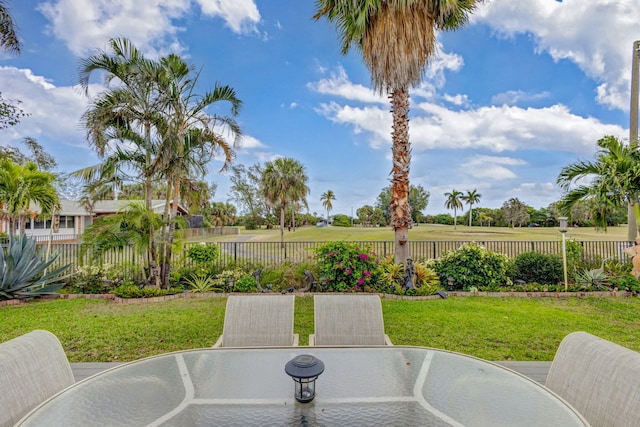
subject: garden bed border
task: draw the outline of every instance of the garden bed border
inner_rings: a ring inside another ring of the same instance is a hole
[[[577,297],[581,298],[588,297],[625,297],[636,296],[632,292],[624,291],[570,292],[473,292],[452,291],[446,292],[446,296],[435,295],[425,296],[413,296],[377,293],[366,293],[377,295],[385,299],[410,300],[431,300],[449,297],[460,297],[525,298],[554,298]],[[255,295],[255,293],[184,293],[144,298],[121,298],[111,294],[59,294],[40,297],[40,299],[74,299],[78,298],[93,299],[108,299],[117,304],[138,304],[169,301],[177,299],[192,298],[225,298],[231,295]],[[27,304],[31,299],[15,299],[13,300],[0,301],[0,307]],[[294,296],[309,297],[316,295],[325,295],[330,293],[295,292]]]

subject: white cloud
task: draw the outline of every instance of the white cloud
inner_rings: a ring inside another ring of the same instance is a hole
[[[452,111],[438,105],[423,102],[415,108],[416,117],[411,118],[410,131],[414,150],[418,151],[435,148],[463,149],[470,148],[483,149],[498,153],[503,151],[528,150],[540,150],[563,151],[581,155],[593,153],[595,141],[606,134],[621,136],[627,132],[619,126],[604,124],[593,118],[585,118],[572,114],[565,106],[559,105],[543,108],[496,107],[492,106],[458,111]]]
[[[487,23],[503,35],[510,36],[524,32],[533,36],[538,52],[546,52],[556,61],[566,59],[575,63],[590,77],[600,84],[597,93],[597,101],[605,105],[627,111],[629,107],[629,99],[632,42],[640,37],[640,3],[636,0],[565,0],[561,2],[548,0],[513,1],[509,0],[494,0],[483,4],[473,16],[473,20]]]
[[[436,48],[436,53],[430,60],[425,70],[425,79],[433,83],[435,86],[439,88],[443,87],[446,80],[445,75],[445,71],[458,71],[464,66],[464,59],[459,55],[442,51],[442,46],[438,41]]]
[[[581,155],[589,155],[593,153],[596,141],[604,135],[612,135],[624,138],[627,132],[621,126],[605,124],[594,118],[585,118],[572,114],[564,105],[556,105],[544,108],[524,108],[505,106],[497,107],[493,106],[453,111],[439,105],[425,102],[414,106],[410,121],[410,136],[414,152],[420,152],[431,149],[481,149],[496,153],[521,150],[560,151]],[[355,133],[370,132],[370,146],[380,148],[391,144],[391,115],[387,109],[370,106],[356,107],[331,102],[322,104],[316,111],[335,123],[353,126]]]
[[[497,157],[482,155],[476,156],[469,161],[461,165],[460,170],[474,178],[481,179],[503,180],[516,178],[517,176],[509,167],[521,166],[528,164],[524,160],[506,157]]]
[[[245,151],[247,151],[259,148],[262,149],[266,147],[266,145],[256,138],[248,135],[244,135],[242,138],[240,145],[240,150]]]
[[[518,91],[513,90],[494,95],[491,100],[492,105],[516,105],[522,102],[535,101],[541,100],[550,97],[550,93],[546,91],[539,93],[527,93],[523,91],[517,90]]]
[[[335,123],[349,125],[353,126],[356,134],[364,132],[369,132],[372,136],[369,142],[373,148],[379,148],[389,140],[389,136],[391,129],[391,114],[385,109],[374,107],[369,107],[359,108],[341,105],[335,102],[324,103],[315,111]]]
[[[446,94],[442,96],[444,100],[456,106],[469,106],[470,104],[469,100],[467,95],[458,94],[456,95],[450,95]]]
[[[347,74],[343,67],[339,66],[331,73],[330,78],[322,79],[320,81],[306,84],[308,88],[314,91],[322,94],[333,95],[349,100],[373,103],[388,104],[387,98],[379,95],[369,88],[358,84],[354,84],[349,81]]]
[[[260,22],[260,14],[254,0],[196,0],[205,15],[216,16],[222,17],[225,21],[227,26],[235,33],[244,34],[257,31],[256,25]]]
[[[176,35],[183,30],[172,24],[171,20],[181,16],[189,10],[189,0],[160,0],[146,1],[143,6],[138,0],[97,0],[89,2],[82,0],[50,0],[42,3],[37,8],[49,21],[48,30],[57,38],[65,42],[70,50],[77,55],[85,55],[89,50],[106,47],[106,41],[112,37],[127,37],[134,41],[139,48],[146,52],[155,53],[171,50],[182,51]]]
[[[0,67],[0,79],[3,83],[3,97],[22,101],[21,108],[31,115],[22,119],[19,125],[3,130],[3,143],[8,143],[14,146],[19,146],[19,141],[26,137],[32,137],[39,141],[49,153],[55,157],[59,164],[61,170],[71,170],[86,166],[95,158],[84,138],[84,132],[80,126],[80,119],[87,106],[87,100],[80,92],[71,87],[57,87],[42,76],[34,75],[31,70],[12,67]]]
[[[38,9],[49,21],[47,29],[52,35],[66,43],[67,47],[77,55],[86,55],[89,50],[104,49],[109,38],[116,37],[125,37],[131,39],[146,54],[163,54],[169,52],[180,52],[184,49],[177,36],[186,29],[173,24],[175,20],[185,16],[193,6],[193,0],[147,0],[143,2],[135,0],[48,0],[38,4]],[[221,17],[232,31],[242,34],[256,31],[256,26],[260,19],[260,14],[253,0],[196,0],[204,15]]]

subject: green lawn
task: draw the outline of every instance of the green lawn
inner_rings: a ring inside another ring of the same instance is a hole
[[[570,332],[584,330],[640,352],[640,298],[583,298],[537,299],[472,297],[418,301],[382,299],[386,329],[394,344],[436,347],[468,354],[490,360],[551,360],[562,338]],[[119,305],[107,300],[74,299],[33,301],[25,305],[0,307],[0,317],[3,327],[0,333],[0,343],[35,329],[47,329],[59,337],[71,362],[94,362],[127,361],[175,350],[212,346],[222,331],[226,298],[182,299],[158,303]],[[300,334],[301,345],[308,344],[308,335],[313,332],[313,299],[299,296],[296,300],[295,332]]]
[[[522,240],[526,241],[535,240],[559,240],[561,235],[557,228],[538,227],[534,228],[481,227],[477,226],[458,225],[456,230],[453,226],[422,224],[409,230],[409,240],[450,240],[471,241],[494,240]],[[393,230],[389,227],[372,228],[350,227],[326,227],[306,226],[298,229],[294,232],[285,230],[285,241],[338,241],[342,240],[353,241],[394,240]],[[625,226],[609,227],[606,231],[588,227],[572,227],[567,233],[567,238],[574,238],[578,240],[601,240],[614,241],[627,239],[627,227]],[[250,237],[250,241],[280,241],[280,228],[269,230],[264,229],[256,230],[245,230],[241,227],[241,235]],[[208,238],[212,241],[228,241],[238,239],[237,235]]]

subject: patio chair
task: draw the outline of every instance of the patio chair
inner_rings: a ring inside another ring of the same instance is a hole
[[[354,345],[358,346],[375,345],[392,345],[391,341],[384,331],[384,325],[381,301],[379,295],[357,295],[314,295],[314,333],[309,338],[309,345],[328,346]]]
[[[36,330],[0,344],[0,427],[12,426],[25,415],[45,400],[74,383],[74,378],[71,368],[64,351],[57,337],[48,331]]]
[[[297,346],[299,337],[293,333],[294,305],[295,299],[294,295],[245,295],[241,296],[230,296],[227,301],[223,332],[213,347],[261,347],[284,346]]]
[[[574,332],[564,338],[557,351],[549,371],[545,385],[572,405],[594,426],[640,426],[640,356],[637,352],[584,332]]]

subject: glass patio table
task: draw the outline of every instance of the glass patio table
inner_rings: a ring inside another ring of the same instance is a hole
[[[95,375],[68,388],[42,404],[23,419],[18,426],[216,426],[366,426],[389,425],[416,426],[589,426],[583,417],[568,404],[543,386],[521,375],[495,364],[465,355],[427,348],[390,346],[386,347],[301,347],[246,349],[201,349],[165,354],[122,365]],[[287,362],[300,354],[310,354],[323,361],[326,368],[316,382],[316,397],[311,403],[299,403],[294,398],[294,381],[283,371]]]

